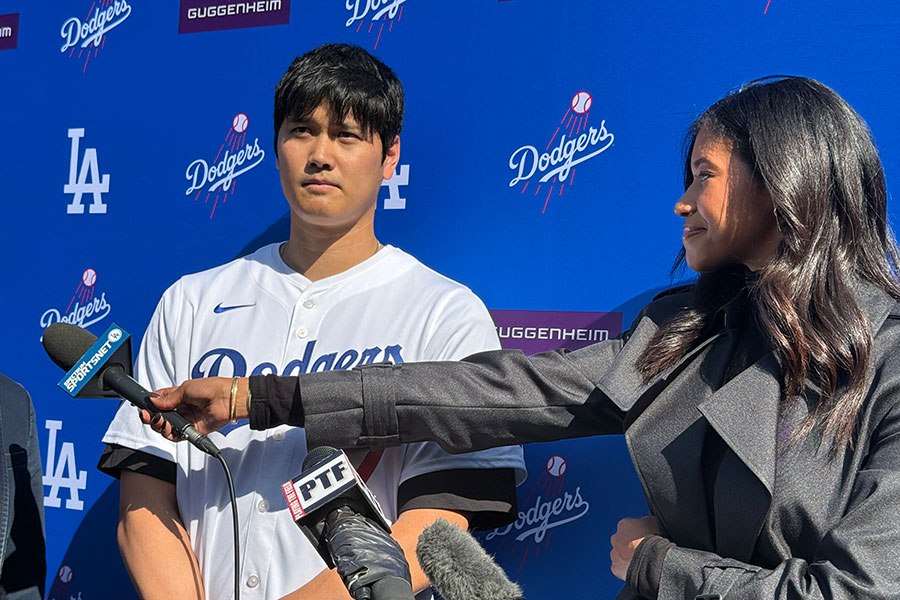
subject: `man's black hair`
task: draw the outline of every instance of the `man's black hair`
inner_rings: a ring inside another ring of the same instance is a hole
[[[384,158],[394,139],[401,132],[404,108],[404,97],[402,85],[393,71],[382,62],[360,47],[343,44],[326,44],[307,52],[294,60],[275,88],[274,115],[275,149],[276,156],[279,130],[285,119],[300,119],[310,115],[324,102],[333,120],[341,121],[350,113],[360,126],[364,135],[378,134],[382,143]]]

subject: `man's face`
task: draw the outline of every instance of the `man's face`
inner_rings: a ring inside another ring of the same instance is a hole
[[[277,165],[283,190],[294,216],[308,223],[329,227],[348,227],[359,221],[361,217],[374,212],[379,190],[383,180],[391,177],[399,158],[399,137],[392,141],[386,156],[382,160],[382,141],[376,132],[367,138],[351,113],[341,122],[333,122],[326,105],[321,105],[309,115],[296,120],[286,119],[279,130]]]

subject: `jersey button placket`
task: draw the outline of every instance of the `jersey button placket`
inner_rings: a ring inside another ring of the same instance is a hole
[[[255,574],[248,576],[246,583],[247,587],[252,588],[256,588],[260,582],[259,577]]]

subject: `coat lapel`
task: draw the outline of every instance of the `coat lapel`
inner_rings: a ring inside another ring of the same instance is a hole
[[[725,366],[736,339],[733,331],[726,330],[707,341],[682,359],[677,365],[651,386],[626,415],[626,440],[653,513],[661,522],[668,535],[685,546],[710,550],[714,548],[703,479],[702,450],[707,426],[697,406],[711,394],[715,379]]]
[[[744,561],[749,560],[769,509],[774,488],[778,416],[781,394],[780,369],[774,353],[770,352],[749,368],[740,373],[701,404],[698,409],[732,452],[725,454],[720,468],[714,497],[716,520],[716,549],[718,553]]]

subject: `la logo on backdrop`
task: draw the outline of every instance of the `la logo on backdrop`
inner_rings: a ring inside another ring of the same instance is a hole
[[[44,311],[40,318],[40,325],[42,331],[54,323],[63,322],[86,328],[103,320],[110,314],[112,306],[107,300],[104,292],[98,292],[97,284],[98,274],[93,268],[86,268],[82,273],[81,278],[64,309],[50,308]]]
[[[63,188],[64,194],[72,194],[72,200],[67,206],[67,214],[84,214],[85,210],[82,201],[86,194],[91,196],[92,200],[88,209],[88,214],[106,214],[108,206],[104,203],[103,194],[109,193],[110,175],[106,173],[101,174],[99,164],[97,148],[89,147],[84,149],[83,156],[79,151],[80,141],[85,135],[85,128],[72,128],[67,130],[70,141],[70,154],[69,179]],[[79,168],[79,158],[81,162]]]
[[[64,53],[68,52],[68,57],[84,61],[82,72],[84,73],[91,58],[96,58],[105,45],[107,34],[124,23],[130,17],[132,9],[126,0],[94,0],[89,6],[87,14],[83,20],[73,16],[63,22],[60,33],[63,43],[60,52]]]
[[[198,202],[203,196],[203,204],[209,206],[211,198],[210,219],[214,216],[219,202],[225,202],[230,194],[233,198],[237,184],[237,178],[245,174],[260,164],[265,159],[265,151],[260,147],[258,136],[249,143],[247,133],[250,121],[246,114],[240,112],[234,116],[223,141],[214,157],[209,161],[203,158],[194,159],[187,167],[185,177],[189,184],[185,192],[186,196],[194,195],[194,201]]]
[[[349,28],[355,26],[356,32],[363,32],[368,35],[374,35],[374,41],[373,50],[377,48],[383,34],[392,32],[395,21],[399,23],[402,17],[403,5],[407,0],[346,0],[346,9],[351,14],[344,25]]]
[[[526,462],[530,472],[539,471],[539,476],[530,486],[527,482],[517,489],[520,511],[514,523],[491,531],[482,536],[486,547],[491,552],[517,558],[520,573],[529,557],[535,557],[550,547],[553,532],[572,527],[572,523],[588,515],[590,508],[590,502],[578,478],[579,456],[564,456],[552,451],[547,455],[535,454],[542,452],[543,445],[526,446]],[[622,327],[622,312],[533,311],[506,310],[490,310],[503,349],[518,349],[529,355],[558,348],[574,350],[620,335]],[[539,469],[534,468],[536,458]]]
[[[596,119],[589,124],[590,113],[593,103],[593,97],[589,92],[582,90],[573,95],[563,116],[546,145],[524,145],[512,152],[508,164],[514,175],[508,187],[514,187],[524,182],[519,193],[524,195],[530,186],[534,197],[543,198],[542,214],[546,210],[554,191],[561,197],[565,188],[574,184],[575,166],[596,157],[611,147],[614,141],[614,134],[607,130],[605,119],[595,125]]]

